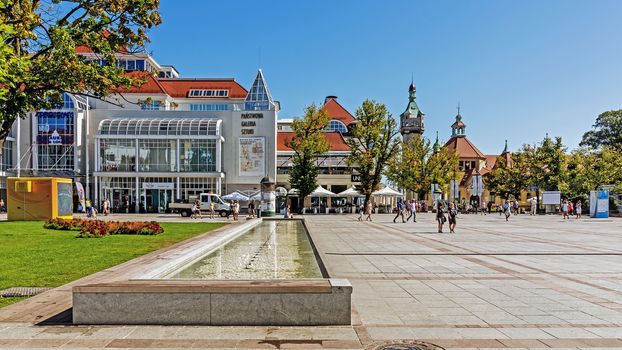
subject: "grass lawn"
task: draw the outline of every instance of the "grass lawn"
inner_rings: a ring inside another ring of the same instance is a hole
[[[163,248],[205,232],[218,228],[224,225],[220,223],[160,223],[165,232],[156,236],[136,235],[115,235],[102,238],[75,238],[78,232],[43,229],[43,222],[0,222],[0,290],[12,287],[56,287],[156,250]],[[23,299],[24,298],[0,298],[0,308]]]

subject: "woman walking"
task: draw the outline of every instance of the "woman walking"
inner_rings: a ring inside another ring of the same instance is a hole
[[[456,222],[457,214],[457,210],[455,205],[454,202],[449,202],[448,218],[450,233],[455,233]]]
[[[579,199],[576,203],[575,209],[576,217],[577,219],[581,218],[582,214],[582,205],[580,200]]]
[[[565,220],[567,217],[569,220],[569,205],[567,200],[564,200],[564,202],[562,204],[563,219]]]
[[[446,220],[446,218],[444,214],[444,205],[443,203],[439,201],[437,205],[436,219],[438,224],[438,233],[443,233],[443,226]]]
[[[358,219],[358,221],[362,221],[363,219],[364,213],[365,211],[364,204],[360,204],[358,207],[359,214]]]
[[[508,222],[511,215],[511,207],[507,199],[504,203],[502,206],[503,213],[505,214],[505,218],[506,222]]]
[[[367,214],[365,221],[372,221],[372,216],[371,218],[373,207],[373,206],[371,202],[372,201],[368,201],[366,208],[366,216]]]
[[[202,218],[201,214],[200,201],[198,200],[196,200],[192,208],[192,218],[197,218],[197,215],[200,220]]]
[[[233,204],[233,219],[234,221],[238,221],[239,215],[239,210],[240,208],[239,201],[234,201]]]

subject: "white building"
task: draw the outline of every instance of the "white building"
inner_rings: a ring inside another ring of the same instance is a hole
[[[146,82],[142,86],[118,91],[110,100],[120,101],[121,105],[65,94],[62,105],[55,110],[32,112],[24,119],[16,122],[6,145],[0,169],[0,188],[6,188],[6,176],[54,176],[69,177],[84,185],[87,196],[98,204],[105,198],[110,199],[114,211],[135,212],[164,212],[170,202],[203,192],[223,193],[238,190],[258,190],[260,180],[266,176],[276,179],[276,134],[279,103],[272,99],[260,69],[249,91],[233,79],[180,78],[175,67],[160,65],[148,55],[120,55],[117,64],[124,67],[129,74],[145,76]],[[78,48],[79,52],[88,57],[92,55],[88,49]],[[4,198],[4,189],[0,194]]]

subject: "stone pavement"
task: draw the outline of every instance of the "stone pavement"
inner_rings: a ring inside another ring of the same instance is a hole
[[[34,325],[30,322],[0,322],[0,348],[56,348],[242,348],[359,349],[388,340],[424,340],[450,349],[469,348],[541,348],[622,349],[622,219],[599,220],[587,219],[564,221],[558,216],[513,216],[508,224],[498,215],[461,215],[456,234],[437,234],[432,214],[418,214],[418,223],[394,224],[390,215],[376,215],[373,222],[357,222],[354,215],[307,216],[307,225],[331,277],[349,279],[353,286],[353,327],[155,327],[151,326],[105,327],[101,326],[79,327],[60,325]]]

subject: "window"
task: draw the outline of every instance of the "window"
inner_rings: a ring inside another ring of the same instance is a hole
[[[6,140],[3,149],[2,157],[0,159],[0,171],[5,171],[13,167],[13,141]]]
[[[38,163],[40,169],[53,169],[74,170],[74,112],[48,111],[41,111],[36,113],[37,123],[37,135]]]
[[[155,172],[159,171],[163,172],[176,171],[177,164],[176,159],[176,140],[148,139],[150,140],[141,139],[139,142],[139,161],[140,171]]]
[[[216,140],[181,140],[180,161],[180,172],[211,172],[216,171]]]
[[[188,94],[189,97],[228,97],[229,93],[229,90],[223,89],[191,89]]]
[[[345,124],[338,120],[331,120],[329,124],[328,129],[330,131],[337,131],[343,134],[343,133],[347,133],[347,129],[345,125]]]
[[[136,171],[136,144],[134,139],[100,139],[100,167],[99,171]]]
[[[154,100],[149,104],[145,103],[147,102],[142,102],[141,105],[141,110],[164,110],[165,108],[165,106],[160,102],[162,101]]]
[[[191,104],[190,106],[190,110],[193,111],[222,111],[229,110],[231,109],[229,105],[225,104]]]

